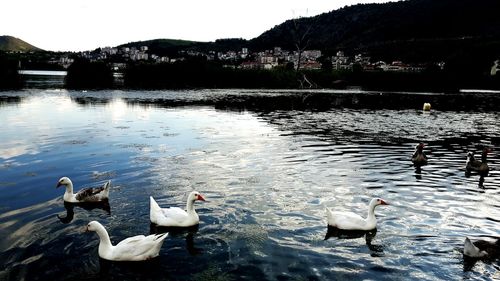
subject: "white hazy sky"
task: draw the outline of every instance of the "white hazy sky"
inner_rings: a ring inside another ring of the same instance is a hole
[[[357,3],[373,3],[388,2],[388,0],[254,0],[247,1],[229,0],[71,0],[2,0],[0,6],[0,35],[10,35],[21,39],[42,49],[56,51],[76,51],[91,50],[98,47],[113,46],[129,42],[161,38],[180,39],[198,41],[211,41],[222,38],[240,38],[251,39],[285,20],[301,16],[312,16]]]

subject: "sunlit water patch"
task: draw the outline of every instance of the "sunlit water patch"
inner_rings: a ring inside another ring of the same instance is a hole
[[[423,112],[414,108],[350,108],[331,106],[324,109],[270,109],[224,107],[220,97],[249,95],[253,93],[232,90],[218,91],[145,92],[135,91],[70,92],[58,90],[31,90],[1,93],[0,114],[2,137],[0,145],[0,225],[1,279],[20,280],[90,279],[203,280],[361,280],[416,280],[499,279],[499,265],[495,262],[479,262],[471,267],[464,265],[461,252],[465,235],[475,239],[499,236],[500,200],[498,162],[500,131],[499,114],[495,111],[454,110]],[[114,244],[127,237],[157,231],[149,223],[149,196],[153,196],[161,206],[184,206],[188,192],[198,189],[208,201],[195,203],[202,222],[197,229],[171,234],[165,242],[158,258],[144,263],[111,263],[100,260],[97,253],[98,238],[94,233],[83,233],[83,228],[90,220],[98,220],[107,228]],[[392,205],[377,207],[378,229],[372,236],[345,238],[327,237],[325,207],[366,213],[366,206],[372,197],[383,197]],[[112,183],[109,209],[65,205],[62,200],[63,190],[55,188],[58,178],[69,176],[77,188],[99,185],[110,179]],[[477,175],[465,176],[465,157],[468,150],[479,152],[484,145],[494,149],[489,156],[490,175],[482,180]],[[411,164],[410,158],[417,142],[425,142],[430,164],[417,171]],[[287,93],[262,93],[263,98],[271,96],[286,100]],[[289,96],[296,100],[296,91]]]

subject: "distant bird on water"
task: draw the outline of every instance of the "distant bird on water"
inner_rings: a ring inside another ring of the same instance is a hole
[[[419,166],[426,165],[428,160],[427,157],[423,151],[424,145],[423,143],[419,143],[416,147],[416,149],[414,153],[411,158],[412,162],[415,166]]]
[[[490,151],[491,153],[491,149],[487,148],[484,148],[481,155],[481,161],[475,159],[474,155],[472,152],[468,152],[467,156],[466,169],[467,172],[477,172],[479,175],[483,176],[487,176],[489,172],[489,167],[487,163],[487,156]]]

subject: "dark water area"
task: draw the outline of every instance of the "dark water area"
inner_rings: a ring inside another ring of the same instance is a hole
[[[500,134],[499,93],[398,93],[347,91],[262,91],[236,90],[160,91],[70,91],[54,89],[29,89],[0,92],[0,261],[0,280],[422,280],[499,280],[499,260],[470,262],[464,261],[462,253],[464,238],[489,239],[500,236],[500,177],[499,168]],[[97,234],[82,232],[88,221],[97,220],[106,227],[114,244],[127,237],[164,231],[149,223],[149,196],[153,196],[162,207],[175,206],[184,207],[187,194],[193,190],[201,192],[208,201],[195,203],[201,222],[197,228],[171,232],[163,245],[158,258],[145,262],[125,263],[109,262],[99,259]],[[368,202],[374,197],[384,198],[391,205],[377,207],[378,228],[370,233],[345,234],[328,231],[324,207],[365,215]],[[109,206],[84,206],[65,204],[62,199],[63,191],[54,187],[61,176],[71,177],[77,191],[82,187],[100,185],[111,179]],[[491,173],[482,179],[477,175],[465,175],[466,151],[478,153],[485,145],[493,150],[487,158]],[[410,161],[415,145],[423,141],[430,162],[419,170]],[[422,112],[423,101],[433,103],[431,112]]]

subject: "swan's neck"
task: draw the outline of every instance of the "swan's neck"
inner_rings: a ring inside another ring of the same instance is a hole
[[[66,193],[74,194],[73,193],[73,185],[71,181],[69,181],[69,183],[65,186],[66,188]]]
[[[366,220],[368,222],[376,221],[375,215],[374,212],[376,205],[377,204],[371,203],[370,204],[368,210],[368,212]]]
[[[96,232],[98,235],[100,239],[99,248],[99,253],[109,253],[111,250],[113,246],[111,242],[108,234],[106,230],[102,225],[98,225]]]
[[[76,200],[75,196],[73,192],[73,185],[71,181],[66,185],[65,184],[66,190],[64,194],[64,201],[71,202],[75,202]]]
[[[196,214],[196,213],[194,206],[194,202],[195,202],[194,200],[190,200],[188,199],[186,206],[186,210],[188,214]]]

